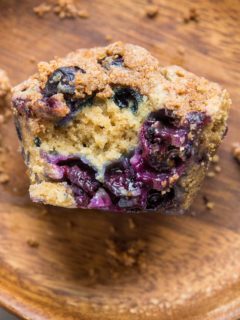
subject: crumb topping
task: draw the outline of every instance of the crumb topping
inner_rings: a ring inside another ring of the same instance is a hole
[[[49,62],[41,62],[38,66],[38,73],[28,80],[14,89],[13,93],[13,101],[25,101],[25,108],[40,117],[49,116],[49,107],[42,98],[42,91],[46,85],[48,79],[55,70],[62,67],[78,67],[85,72],[77,72],[74,81],[75,91],[74,93],[76,98],[84,98],[93,95],[95,95],[102,99],[110,98],[113,94],[113,87],[118,85],[131,87],[137,89],[142,95],[146,95],[152,103],[161,105],[165,104],[168,108],[173,109],[179,114],[183,114],[189,111],[194,110],[207,111],[211,116],[217,112],[219,104],[225,104],[227,109],[229,104],[229,98],[227,93],[221,89],[219,85],[210,82],[203,78],[198,77],[177,66],[173,66],[161,68],[157,59],[152,56],[148,51],[140,47],[120,42],[117,42],[104,48],[84,49],[71,53],[66,58],[58,58]],[[66,107],[59,96],[56,99],[59,106],[51,109],[52,116],[60,117],[65,115],[67,111]],[[114,59],[121,60],[122,66],[114,65]]]

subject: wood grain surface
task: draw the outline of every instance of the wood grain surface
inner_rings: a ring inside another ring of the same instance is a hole
[[[192,209],[193,216],[165,217],[155,214],[140,214],[124,215],[77,210],[66,210],[32,204],[27,193],[28,183],[12,123],[7,123],[1,130],[4,137],[4,143],[11,150],[7,164],[7,171],[11,177],[9,184],[0,188],[0,303],[24,319],[41,320],[142,320],[220,320],[237,319],[240,315],[240,169],[231,157],[231,143],[240,139],[239,128],[240,106],[240,2],[236,0],[209,1],[171,0],[155,0],[155,4],[159,5],[159,15],[154,19],[146,18],[144,11],[147,0],[81,0],[81,6],[89,11],[90,19],[61,20],[51,13],[41,19],[34,14],[32,8],[41,1],[0,0],[0,67],[8,72],[13,84],[23,81],[36,70],[35,64],[30,61],[33,57],[38,61],[47,60],[56,55],[61,56],[74,49],[108,44],[106,36],[112,36],[113,41],[120,40],[141,45],[150,50],[164,65],[178,64],[198,74],[220,83],[229,90],[233,103],[229,124],[229,132],[220,150],[220,164],[223,171],[212,179],[207,179]],[[183,23],[183,17],[187,16],[193,5],[199,14],[199,22]],[[212,211],[207,210],[203,200],[203,194],[216,204]]]

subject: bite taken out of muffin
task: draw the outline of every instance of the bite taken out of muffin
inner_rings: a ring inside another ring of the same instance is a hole
[[[230,101],[228,93],[217,84],[196,76],[177,66],[162,67],[157,59],[146,50],[138,46],[118,42],[105,47],[78,50],[60,59],[39,63],[37,73],[27,80],[14,88],[12,100],[16,126],[25,162],[27,166],[31,182],[30,195],[33,201],[70,208],[102,209],[119,212],[130,211],[158,211],[162,213],[183,213],[191,204],[205,176],[209,164],[226,133]]]

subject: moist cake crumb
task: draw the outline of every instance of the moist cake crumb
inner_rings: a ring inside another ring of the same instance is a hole
[[[232,154],[235,160],[240,164],[240,144],[239,142],[235,142],[234,144],[233,142],[232,149]]]
[[[158,15],[159,11],[159,7],[156,5],[150,4],[152,5],[147,5],[145,8],[145,15],[149,18],[154,18]]]

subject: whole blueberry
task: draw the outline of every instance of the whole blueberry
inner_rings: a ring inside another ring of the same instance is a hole
[[[136,90],[132,88],[126,87],[116,87],[114,90],[114,94],[113,99],[115,104],[121,109],[127,108],[129,109],[134,113],[136,113],[138,109],[139,104],[142,100],[142,95]]]
[[[58,93],[62,93],[68,95],[73,95],[75,90],[74,80],[77,72],[85,73],[86,72],[82,69],[78,67],[74,66],[75,67],[62,67],[55,70],[50,76],[43,91],[45,96],[48,97]]]

